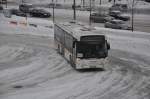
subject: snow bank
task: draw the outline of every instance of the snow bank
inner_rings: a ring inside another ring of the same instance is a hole
[[[22,34],[33,35],[42,36],[49,37],[53,37],[53,22],[48,20],[41,19],[35,18],[27,18],[27,19],[23,17],[13,16],[11,17],[13,18],[7,18],[3,17],[3,15],[1,15],[2,17],[1,18],[2,20],[0,22],[0,31],[1,33],[16,34]]]
[[[54,49],[49,47],[51,42],[41,42],[48,38],[41,38],[43,37],[35,38],[35,42],[29,37],[22,42],[21,43],[19,37],[15,36],[16,41],[7,35],[0,36],[0,40],[3,42],[0,42],[0,66],[11,66],[8,68],[0,71],[0,99],[150,99],[149,93],[150,71],[150,65],[149,61],[150,53],[150,34],[142,32],[133,32],[121,30],[117,30],[95,27],[98,33],[102,32],[108,36],[108,41],[110,41],[111,48],[110,52],[110,63],[105,67],[105,71],[89,71],[82,72],[74,70],[66,60],[57,53]],[[40,36],[44,36],[53,37],[53,28],[48,28],[44,26],[51,26],[50,23],[40,19],[35,19],[29,20],[27,19],[27,25],[18,25],[18,22],[26,20],[18,17],[16,19],[14,18],[9,19],[5,18],[5,21],[0,20],[0,33],[17,34],[26,34]],[[22,57],[23,54],[28,56],[28,54],[32,55],[30,57],[26,57],[28,61],[23,58],[16,60],[20,55]],[[31,26],[30,27],[29,23],[38,25],[37,27]],[[9,61],[18,62],[15,64],[9,63]],[[23,86],[20,88],[15,88],[15,86]],[[14,20],[17,21],[17,26],[14,22],[13,24]],[[11,40],[3,38],[4,36]],[[12,24],[8,23],[13,20]],[[31,53],[36,52],[36,55]],[[36,44],[40,42],[40,45]],[[47,43],[47,45],[44,44]]]
[[[149,51],[150,47],[150,33],[143,32],[133,31],[135,32],[124,30],[118,30],[105,28],[95,27],[98,31],[102,32],[102,33],[107,35],[109,39],[111,44],[110,44],[112,49],[119,49],[125,51],[131,52],[137,54],[143,55],[150,56],[150,49]]]

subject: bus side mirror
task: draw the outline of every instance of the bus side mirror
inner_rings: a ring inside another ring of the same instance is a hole
[[[107,42],[107,49],[110,50],[110,43]]]

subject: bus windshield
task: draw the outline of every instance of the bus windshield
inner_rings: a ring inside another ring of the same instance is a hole
[[[105,44],[106,43],[92,42],[78,42],[77,45],[77,57],[80,58],[105,58],[106,56],[106,54],[105,51],[106,53],[105,49],[106,51]]]

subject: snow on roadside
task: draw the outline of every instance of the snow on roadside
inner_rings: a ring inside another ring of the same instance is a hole
[[[37,52],[40,56],[32,56],[33,62],[23,67],[11,68],[0,71],[0,97],[3,99],[110,99],[110,97],[113,99],[139,99],[138,93],[140,93],[141,97],[146,99],[149,96],[143,96],[149,92],[143,92],[142,89],[146,91],[146,88],[148,88],[148,81],[146,76],[144,79],[143,75],[139,71],[133,71],[127,67],[133,67],[133,65],[136,65],[137,69],[138,70],[138,66],[135,64],[128,63],[128,64],[116,59],[114,62],[112,58],[112,63],[110,66],[115,71],[108,70],[101,72],[77,72],[59,55],[53,49],[41,47]],[[149,38],[150,34],[146,33],[138,32],[129,32],[120,30],[116,30],[103,28],[96,28],[105,33],[109,38],[111,45],[112,49],[120,49],[124,51],[130,51],[134,53],[138,53],[142,51],[145,52],[140,55],[148,55],[149,53],[150,46],[146,46],[150,44]],[[1,22],[0,27],[0,33],[19,34],[29,34],[39,36],[47,36],[53,37],[53,29],[46,29],[44,22],[40,18],[40,22],[38,27],[26,26],[20,26],[8,23],[8,19],[6,19],[6,22]],[[32,49],[38,49],[41,46],[35,47],[33,45],[31,51],[24,45],[13,47],[9,45],[4,46],[0,46],[0,51],[1,51],[0,55],[5,56],[1,58],[6,58],[9,53],[9,56],[11,56],[8,60],[14,59],[18,54],[22,53],[22,50],[26,49],[26,52],[32,52]],[[19,89],[13,87],[18,85],[23,87]],[[33,19],[32,23],[33,23],[39,20]],[[20,21],[19,18],[16,18],[16,21]],[[120,52],[115,52],[118,54],[123,54]],[[128,58],[129,55],[126,55],[125,59]],[[22,65],[26,65],[23,62]],[[6,51],[11,51],[8,53]],[[4,54],[1,52],[6,52]]]
[[[150,49],[149,51],[150,47],[150,33],[143,32],[133,31],[135,32],[125,30],[121,30],[111,29],[106,28],[94,27],[98,30],[107,35],[109,40],[111,44],[110,44],[112,49],[119,49],[125,51],[134,53],[139,55],[143,55],[150,56]]]
[[[34,18],[27,18],[27,19],[23,17],[13,16],[11,17],[13,18],[5,18],[2,14],[0,17],[1,17],[0,26],[0,32],[6,34],[21,34],[34,35],[48,37],[53,37],[53,22],[51,21],[46,20],[42,19]]]
[[[0,32],[4,34],[22,34],[27,35],[25,34],[30,35],[42,36],[47,37],[53,37],[53,33],[52,35],[53,31],[54,30],[46,28],[42,27],[39,27],[41,26],[34,28],[36,27],[30,27],[26,26],[28,27],[20,26],[13,26],[6,24],[2,24],[4,25],[0,26],[0,30],[2,30]]]

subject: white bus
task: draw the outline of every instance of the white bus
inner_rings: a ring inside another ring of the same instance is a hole
[[[108,53],[109,48],[110,50],[110,46],[108,42],[107,43],[107,38],[104,34],[98,33],[96,33],[95,29],[88,28],[80,24],[76,23],[59,23],[55,23],[54,28],[54,37],[56,48],[58,51],[75,69],[81,69],[100,68],[104,68],[104,66],[107,61]]]

